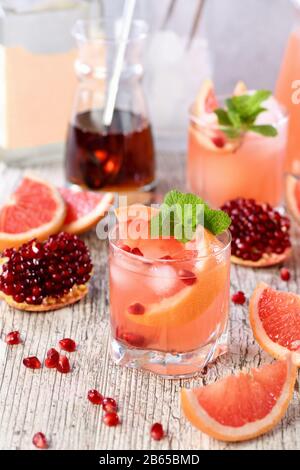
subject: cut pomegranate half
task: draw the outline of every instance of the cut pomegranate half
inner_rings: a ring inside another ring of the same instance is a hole
[[[11,306],[20,310],[41,312],[42,311],[55,310],[76,302],[87,294],[87,284],[91,275],[92,265],[89,252],[84,242],[74,235],[63,233],[51,236],[46,242],[40,243],[34,240],[23,245],[18,249],[6,250],[0,259],[0,296]]]

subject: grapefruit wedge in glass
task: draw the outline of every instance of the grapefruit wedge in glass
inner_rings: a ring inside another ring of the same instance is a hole
[[[260,283],[256,288],[251,298],[249,307],[250,313],[250,321],[254,336],[261,347],[275,358],[281,358],[289,352],[293,352],[294,362],[300,367],[300,296],[290,292],[284,292],[273,289],[265,283]]]
[[[272,429],[283,417],[292,398],[297,372],[297,368],[293,363],[290,355],[285,359],[280,360],[271,364],[267,364],[260,367],[251,369],[249,373],[244,372],[226,377],[212,384],[193,389],[181,389],[181,401],[184,414],[193,425],[210,436],[219,440],[233,442],[249,440],[265,433]]]
[[[58,232],[62,227],[65,217],[65,204],[58,190],[51,184],[33,175],[29,175],[24,177],[16,191],[11,195],[8,201],[0,210],[0,250],[13,247],[17,247],[30,240],[35,238],[41,241],[45,240],[51,234]]]
[[[300,178],[291,174],[286,176],[286,202],[289,212],[297,223],[300,224]]]

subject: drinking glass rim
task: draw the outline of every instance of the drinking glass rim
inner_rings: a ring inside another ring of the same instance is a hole
[[[119,240],[114,240],[112,237],[113,231],[115,231],[117,227],[117,223],[110,231],[108,235],[109,245],[113,247],[118,252],[132,259],[137,260],[144,263],[154,263],[169,264],[181,262],[185,262],[192,259],[196,261],[214,258],[218,256],[228,249],[231,244],[232,240],[232,236],[230,230],[228,229],[224,231],[215,237],[220,236],[224,234],[227,238],[226,242],[223,247],[209,254],[200,256],[183,258],[162,259],[160,258],[148,258],[144,256],[140,256],[126,251],[119,247],[115,242]]]
[[[197,124],[197,126],[204,129],[208,127],[213,130],[221,130],[225,126],[217,125],[212,125],[206,122],[193,112],[195,105],[194,101],[189,108],[189,118],[190,122]],[[285,106],[284,106],[275,98],[277,102],[282,113],[282,116],[276,120],[274,124],[276,128],[277,128],[286,123],[289,118],[289,114]],[[233,96],[229,94],[223,94],[215,96],[219,102],[223,102],[227,99]],[[259,135],[255,135],[255,137],[263,137],[265,136]],[[256,90],[248,90],[248,92],[253,92]]]
[[[107,44],[117,44],[121,42],[120,39],[118,39],[111,33],[102,37],[101,36],[93,38],[94,37],[89,37],[86,33],[92,25],[96,25],[100,26],[99,31],[103,30],[104,25],[116,24],[119,20],[123,19],[121,17],[117,17],[109,16],[111,17],[101,18],[102,17],[87,19],[78,19],[75,23],[71,31],[72,35],[78,40],[85,42],[91,41],[96,43]],[[128,44],[139,41],[146,38],[149,31],[149,27],[148,23],[144,20],[139,18],[135,18],[132,22],[131,31],[131,35],[135,28],[137,29],[136,35],[130,36],[126,42]]]

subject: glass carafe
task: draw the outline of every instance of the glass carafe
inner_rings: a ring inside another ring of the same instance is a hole
[[[286,166],[286,170],[300,176],[300,0],[291,0],[295,7],[295,24],[293,29],[290,34],[287,46],[281,67],[276,89],[276,95],[278,99],[288,110],[290,118],[288,136],[288,140]]]
[[[66,177],[69,183],[95,190],[112,190],[122,192],[150,189],[154,185],[155,175],[155,162],[153,141],[142,84],[143,68],[141,61],[143,46],[147,33],[147,24],[139,20],[134,20],[127,46],[112,122],[108,128],[103,123],[103,112],[107,98],[108,89],[119,44],[120,20],[110,19],[97,19],[88,21],[77,21],[73,31],[79,47],[79,56],[75,65],[79,83],[68,133],[66,148]]]

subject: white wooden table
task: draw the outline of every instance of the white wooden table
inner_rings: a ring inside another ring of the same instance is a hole
[[[270,357],[262,352],[254,340],[249,324],[247,306],[231,306],[230,337],[230,351],[210,367],[206,376],[187,381],[164,380],[153,375],[115,366],[109,357],[109,312],[107,278],[107,246],[92,233],[84,237],[91,250],[95,269],[88,297],[74,306],[55,312],[44,314],[31,314],[15,311],[1,301],[0,306],[0,338],[4,339],[6,333],[12,330],[20,330],[24,341],[22,345],[8,348],[2,340],[0,344],[0,449],[32,449],[32,435],[39,431],[46,433],[52,449],[99,449],[104,450],[123,449],[189,449],[296,449],[300,447],[300,406],[298,381],[292,403],[285,418],[273,431],[253,441],[239,444],[225,444],[212,439],[193,428],[181,413],[179,399],[179,388],[188,383],[193,386],[211,382],[235,370],[271,361]],[[232,291],[243,290],[249,298],[257,282],[264,281],[283,290],[298,291],[300,284],[300,261],[299,232],[294,232],[294,254],[287,264],[293,275],[288,283],[281,281],[278,268],[259,270],[232,267],[231,285]],[[26,369],[21,362],[23,358],[30,355],[36,355],[43,360],[48,349],[57,345],[58,340],[64,337],[72,337],[78,344],[78,351],[70,355],[73,366],[72,373],[65,375],[43,368],[37,371]],[[184,188],[184,157],[177,155],[164,155],[159,158],[159,189],[163,192],[170,188]],[[99,407],[91,405],[86,398],[89,388],[95,388],[105,395],[115,397],[119,404],[122,424],[115,428],[107,428],[101,421],[102,413]],[[0,200],[7,196],[21,177],[23,169],[4,167],[0,162]],[[56,184],[64,183],[62,164],[54,163],[48,165],[44,164],[34,170]],[[159,420],[167,431],[167,437],[158,443],[150,439],[149,433],[150,425]]]

